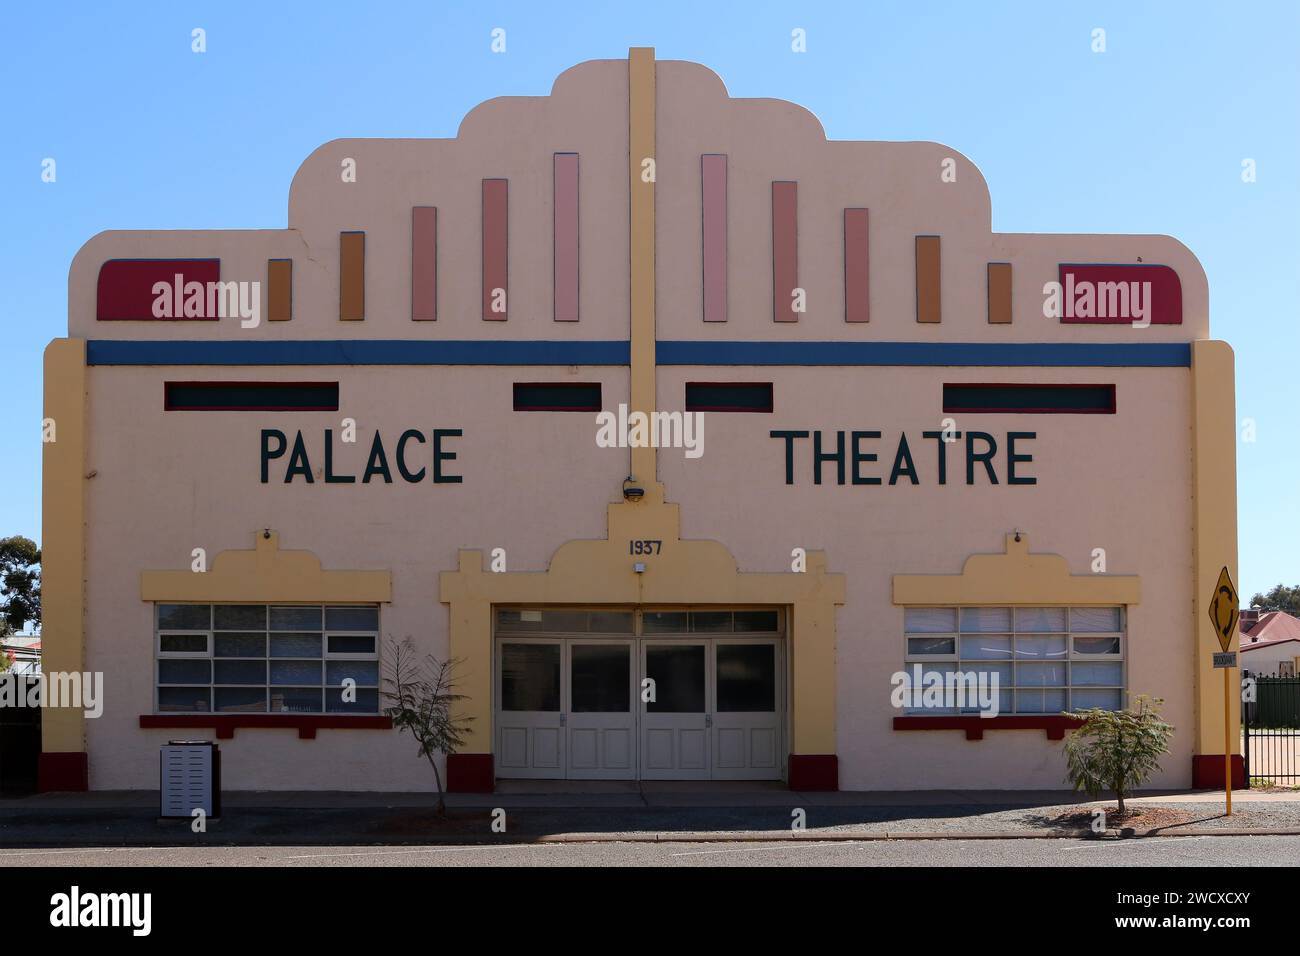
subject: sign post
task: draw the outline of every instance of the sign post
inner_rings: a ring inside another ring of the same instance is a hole
[[[1208,611],[1223,653],[1213,655],[1214,668],[1224,670],[1224,747],[1226,816],[1232,816],[1231,779],[1231,710],[1232,703],[1231,684],[1231,671],[1236,665],[1236,654],[1229,651],[1239,617],[1239,598],[1227,568],[1223,566]]]

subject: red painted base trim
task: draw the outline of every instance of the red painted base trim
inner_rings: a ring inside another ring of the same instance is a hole
[[[493,793],[495,784],[493,754],[449,754],[446,759],[447,779],[447,791],[454,793]]]
[[[379,715],[319,715],[263,714],[184,714],[140,715],[139,726],[146,729],[168,729],[201,728],[214,730],[218,739],[233,739],[236,728],[296,728],[300,739],[315,739],[317,729],[392,729],[391,717]]]
[[[1222,789],[1224,785],[1224,755],[1193,755],[1193,780],[1192,785],[1194,789]],[[1244,763],[1242,755],[1234,754],[1231,758],[1232,789],[1245,789],[1246,783]]]
[[[1043,729],[1048,740],[1062,740],[1067,731],[1081,726],[1083,721],[1058,715],[1010,715],[986,718],[975,715],[955,716],[895,716],[893,723],[893,730],[965,730],[967,740],[981,740],[985,730]]]
[[[41,752],[38,759],[38,792],[69,791],[83,792],[88,790],[88,754],[84,752]]]
[[[822,755],[790,754],[788,768],[789,789],[797,791],[838,791],[838,757],[834,754]]]

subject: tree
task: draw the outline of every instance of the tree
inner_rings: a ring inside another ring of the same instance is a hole
[[[399,643],[389,640],[390,651],[386,656],[382,696],[392,704],[383,711],[398,729],[409,731],[419,745],[419,754],[427,759],[434,772],[438,793],[437,813],[442,817],[446,813],[443,782],[434,755],[454,753],[461,747],[473,718],[453,715],[453,707],[466,696],[455,693],[456,669],[461,663],[460,659],[439,660],[431,655],[418,662],[413,640],[409,636]]]
[[[1280,583],[1264,594],[1256,593],[1251,600],[1251,606],[1257,606],[1264,611],[1283,611],[1288,613],[1300,615],[1300,584],[1290,588]]]
[[[12,632],[21,631],[29,620],[39,625],[41,619],[41,587],[40,572],[41,552],[35,543],[22,535],[0,539],[0,619]]]
[[[1159,766],[1160,758],[1169,752],[1168,746],[1174,728],[1159,717],[1157,710],[1164,700],[1141,695],[1136,698],[1133,708],[1117,711],[1095,708],[1065,714],[1085,722],[1071,733],[1065,744],[1068,777],[1076,791],[1085,791],[1094,801],[1105,789],[1115,793],[1120,816],[1125,814],[1125,796],[1143,783]]]

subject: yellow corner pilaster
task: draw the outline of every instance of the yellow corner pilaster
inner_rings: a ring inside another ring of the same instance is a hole
[[[44,432],[53,429],[52,440],[44,441],[42,461],[42,667],[45,672],[80,672],[84,670],[85,540],[85,491],[87,419],[87,373],[85,341],[80,339],[55,339],[44,352]],[[79,707],[47,708],[42,715],[42,751],[46,753],[79,753],[85,751],[84,712]]]
[[[1222,755],[1224,747],[1224,703],[1223,678],[1212,668],[1212,654],[1221,649],[1207,610],[1222,567],[1226,566],[1235,582],[1240,583],[1237,560],[1236,433],[1234,355],[1226,341],[1193,342],[1191,374],[1193,397],[1192,460],[1193,501],[1193,563],[1192,652],[1195,656],[1196,751],[1197,755]],[[1240,715],[1235,692],[1228,708],[1232,753],[1240,753]],[[1236,650],[1240,639],[1235,635],[1232,649]]]

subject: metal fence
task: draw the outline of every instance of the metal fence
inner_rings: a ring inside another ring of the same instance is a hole
[[[1294,784],[1300,780],[1300,677],[1254,676],[1254,701],[1242,700],[1243,759],[1248,785],[1252,778],[1258,783]]]

